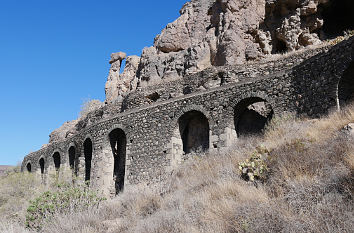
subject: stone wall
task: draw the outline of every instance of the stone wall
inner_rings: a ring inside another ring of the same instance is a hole
[[[50,175],[70,169],[69,160],[69,149],[75,147],[75,156],[73,176],[77,176],[83,180],[85,175],[84,141],[89,138],[93,145],[90,178],[91,187],[98,188],[108,195],[114,195],[116,191],[116,182],[114,178],[114,158],[109,134],[114,130],[118,129],[125,134],[125,143],[117,144],[117,151],[124,149],[118,147],[126,143],[125,154],[125,164],[120,174],[124,173],[124,187],[141,182],[154,183],[160,181],[165,174],[171,171],[190,155],[183,152],[184,142],[182,132],[188,125],[188,117],[184,117],[186,113],[193,111],[203,115],[208,120],[209,133],[208,144],[209,151],[220,152],[229,147],[237,138],[235,113],[242,113],[247,106],[262,101],[271,108],[275,116],[288,112],[315,117],[328,113],[332,109],[338,108],[338,83],[346,69],[354,62],[354,37],[332,47],[327,46],[267,63],[227,67],[212,68],[211,72],[205,71],[200,73],[195,77],[186,78],[162,85],[132,93],[125,100],[123,112],[118,112],[112,117],[104,119],[96,118],[92,119],[90,124],[83,127],[78,133],[63,141],[50,143],[44,148],[25,157],[21,169],[26,170],[27,164],[31,162],[31,171],[41,175],[40,159],[44,160],[43,180],[46,180]],[[61,165],[58,172],[55,168],[53,156],[57,151],[60,155]],[[156,101],[154,96],[146,97],[148,92],[157,93],[159,97]],[[204,124],[202,120],[199,124]]]

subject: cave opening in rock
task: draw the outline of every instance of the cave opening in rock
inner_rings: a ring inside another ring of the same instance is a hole
[[[72,170],[74,170],[75,166],[75,162],[76,150],[74,146],[71,146],[69,149],[69,165]]]
[[[155,92],[145,97],[153,101],[154,102],[156,102],[159,98],[160,100],[160,95],[156,92]]]
[[[338,88],[338,99],[339,105],[340,107],[344,107],[354,101],[354,62],[352,62],[349,66],[344,72],[343,75],[339,81]]]
[[[109,138],[113,156],[114,158],[114,166],[113,175],[115,183],[115,188],[116,194],[117,194],[122,191],[123,191],[124,187],[125,167],[126,153],[126,145],[127,141],[125,132],[121,129],[115,129],[109,134]]]
[[[44,169],[45,163],[44,158],[41,158],[39,161],[40,168],[41,170],[41,174],[44,174]]]
[[[287,46],[285,42],[281,40],[277,39],[275,39],[274,44],[274,48],[272,52],[274,54],[282,54],[287,52]]]
[[[84,147],[85,165],[85,181],[89,181],[90,180],[91,172],[92,155],[93,149],[92,142],[90,138],[87,138],[84,142]]]
[[[31,172],[32,170],[32,168],[31,163],[27,163],[27,166],[26,167],[28,172]]]
[[[55,168],[57,171],[60,169],[61,160],[59,152],[55,152],[53,155],[53,157]]]
[[[326,37],[325,39],[329,38],[333,38],[343,34],[344,31],[349,30],[354,30],[354,0],[330,0],[326,3],[319,5],[319,10],[323,18],[324,22],[322,29]]]
[[[193,110],[193,111],[188,112],[181,116],[178,121],[179,125],[179,129],[183,144],[183,150],[186,154],[194,152],[203,152],[209,149],[209,124],[208,120],[204,114],[198,111]]]
[[[270,104],[261,98],[255,97],[250,97],[252,98],[247,98],[239,102],[236,106],[234,110],[234,119],[235,129],[238,137],[248,136],[262,133],[267,124],[272,118],[274,113]]]

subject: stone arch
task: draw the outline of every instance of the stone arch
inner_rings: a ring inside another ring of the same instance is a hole
[[[258,97],[247,97],[238,102],[234,108],[234,124],[236,132],[238,137],[261,133],[267,124],[272,118],[274,114],[274,111],[272,105],[268,103],[265,99]]]
[[[61,157],[59,152],[57,151],[58,152],[54,152],[54,154],[52,156],[55,168],[57,171],[60,169],[61,161]]]
[[[210,130],[209,121],[207,117],[200,111],[193,110],[188,112],[179,117],[178,122],[180,136],[182,140],[183,148],[183,152],[186,154],[193,152],[200,152],[205,151],[209,149],[210,141]]]
[[[179,123],[181,118],[186,114],[189,112],[194,111],[200,112],[203,115],[208,119],[209,127],[209,139],[212,132],[212,127],[214,126],[214,122],[208,111],[205,110],[202,106],[193,104],[189,104],[191,105],[188,105],[183,108],[178,109],[174,114],[173,120],[171,121],[169,129],[170,129],[171,140],[169,145],[165,151],[163,152],[168,154],[170,161],[170,165],[172,169],[176,168],[185,158],[184,156],[185,152],[183,150],[183,141],[181,136]]]
[[[85,166],[85,181],[90,181],[91,173],[91,169],[93,153],[93,143],[90,137],[87,137],[84,142],[83,145],[84,152]]]
[[[32,171],[32,167],[31,162],[28,162],[26,166],[27,172],[31,173]]]
[[[181,117],[182,116],[188,112],[193,111],[198,111],[202,113],[207,118],[209,122],[210,128],[212,128],[214,124],[214,122],[211,116],[207,110],[201,106],[199,105],[190,104],[190,105],[178,110],[179,111],[175,112],[173,119],[171,122],[171,129],[173,129],[177,126],[176,125],[178,126],[178,122]]]
[[[45,162],[44,158],[40,158],[39,161],[39,165],[42,176],[43,175],[45,171]]]
[[[345,107],[347,105],[353,102],[354,100],[354,61],[352,61],[349,65],[347,69],[343,72],[343,74],[339,80],[338,84],[337,93],[337,103],[339,108]]]
[[[117,194],[122,191],[123,191],[124,187],[125,174],[126,156],[126,152],[127,138],[126,134],[124,130],[120,128],[116,128],[112,130],[111,130],[108,136],[109,144],[110,142],[111,151],[114,161],[113,171],[113,175],[115,184],[115,190],[116,194]]]

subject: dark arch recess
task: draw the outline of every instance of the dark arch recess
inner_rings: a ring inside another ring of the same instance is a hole
[[[123,191],[124,187],[125,167],[126,153],[126,145],[127,141],[125,132],[121,129],[114,129],[109,135],[109,139],[113,156],[114,158],[114,166],[113,175],[115,182],[115,186],[116,194],[117,194],[122,191]]]
[[[92,155],[93,149],[92,140],[89,138],[87,138],[84,142],[84,147],[85,165],[85,181],[89,181],[90,180],[91,172]]]
[[[202,113],[195,110],[193,110],[188,112],[181,116],[178,120],[180,134],[183,142],[183,150],[186,154],[194,152],[203,152],[209,149],[209,141],[210,143],[209,134],[210,129],[209,126],[209,122],[206,116]]]
[[[347,30],[354,30],[354,0],[330,0],[326,3],[320,4],[318,8],[323,18],[324,22],[322,29],[327,39],[328,38],[333,38],[340,35],[343,35],[343,32]]]
[[[238,136],[247,136],[262,133],[264,129],[268,122],[273,118],[274,112],[270,104],[263,99],[258,97],[251,97],[242,100],[238,103],[234,109],[234,122],[236,131]]]
[[[44,158],[41,158],[39,161],[40,168],[41,170],[41,174],[44,174],[45,163]]]
[[[54,164],[56,169],[57,170],[59,170],[60,169],[61,161],[60,153],[59,152],[55,152],[53,155]]]
[[[69,149],[68,153],[69,155],[69,165],[72,170],[74,170],[75,166],[75,164],[76,150],[74,146],[71,146]]]
[[[354,99],[354,60],[344,72],[343,75],[339,81],[338,88],[338,98],[340,106],[340,107],[344,107],[349,104],[353,103]]]
[[[28,172],[32,172],[32,167],[30,161],[28,164],[27,162],[26,168]]]

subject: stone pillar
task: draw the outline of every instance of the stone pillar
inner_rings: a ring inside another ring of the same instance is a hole
[[[118,89],[120,73],[120,70],[122,62],[126,57],[126,54],[122,52],[117,52],[119,53],[115,53],[111,54],[111,60],[108,62],[112,65],[111,66],[107,80],[105,87],[106,101],[108,103],[110,103],[117,99],[118,99]]]

